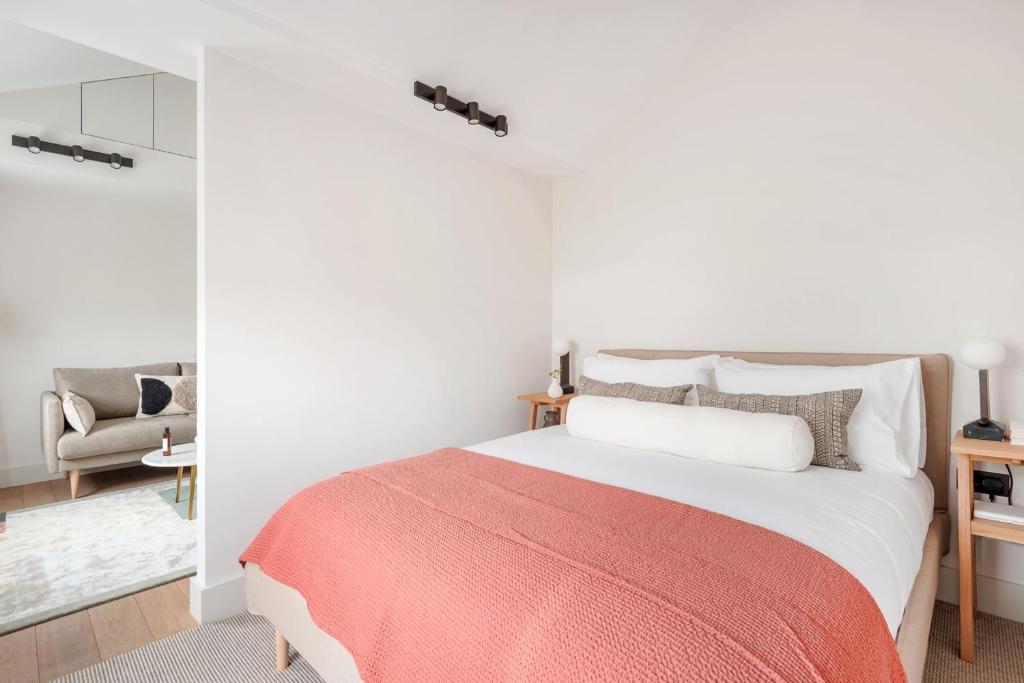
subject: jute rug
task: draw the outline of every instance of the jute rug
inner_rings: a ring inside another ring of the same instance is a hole
[[[196,523],[185,520],[182,505],[174,506],[175,482],[163,483],[7,512],[0,534],[0,635],[192,574],[196,564]]]
[[[141,648],[61,678],[57,682],[64,683],[323,683],[321,679],[309,665],[292,651],[292,662],[285,671],[278,673],[275,668],[275,651],[274,630],[267,620],[245,613],[228,619],[184,631]]]
[[[237,683],[320,683],[321,679],[304,660],[294,654],[292,663],[284,673],[275,672],[273,628],[263,619],[245,613],[227,620],[191,629],[60,679],[61,683]],[[947,603],[936,602],[924,679],[925,683],[1018,683],[1024,680],[1024,624],[984,614],[978,614],[976,638],[976,663],[968,664],[958,658],[958,608]]]
[[[982,613],[978,614],[975,626],[975,661],[972,665],[959,659],[959,611],[958,606],[936,601],[929,644],[928,656],[923,679],[925,683],[1012,683],[1024,681],[1024,624]]]

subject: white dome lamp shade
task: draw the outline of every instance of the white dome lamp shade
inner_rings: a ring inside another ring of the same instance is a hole
[[[560,373],[559,378],[561,382],[561,386],[564,394],[574,393],[574,388],[571,383],[570,370],[570,355],[571,345],[569,340],[565,339],[558,339],[553,342],[552,347],[553,353],[560,358]]]
[[[963,433],[966,438],[1001,441],[1006,437],[1004,427],[990,419],[989,406],[988,370],[997,367],[1004,361],[1006,353],[1005,348],[1001,343],[993,339],[980,338],[967,341],[961,348],[960,355],[965,364],[979,371],[980,406],[981,418],[963,426]]]

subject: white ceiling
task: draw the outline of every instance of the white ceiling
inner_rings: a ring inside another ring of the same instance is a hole
[[[154,72],[152,68],[9,21],[0,20],[0,92],[23,90],[149,73]]]
[[[695,1],[551,0],[521,0],[502,2],[475,0],[347,0],[343,2],[324,0],[236,0],[231,6],[241,6],[318,45],[328,48],[333,57],[368,76],[407,90],[414,77],[431,84],[444,83],[451,94],[464,101],[477,99],[488,113],[507,113],[511,130],[551,156],[571,164],[578,164],[587,150],[625,114],[651,101],[647,94],[664,78],[670,78],[702,45],[730,25],[740,4],[733,0]]]
[[[559,175],[581,166],[623,122],[646,110],[651,117],[672,115],[657,108],[658,85],[675,76],[708,45],[761,3],[741,0],[489,0],[155,0],[92,0],[86,4],[77,0],[0,0],[0,15],[194,79],[202,46],[220,46],[236,57],[502,161],[545,175]],[[486,112],[508,115],[510,135],[502,141],[452,115],[434,113],[427,104],[411,97],[413,80],[448,86],[450,94],[462,100],[477,99]]]

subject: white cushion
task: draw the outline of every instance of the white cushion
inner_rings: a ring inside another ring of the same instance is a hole
[[[907,459],[912,458],[915,450],[917,454],[917,468],[924,468],[927,454],[926,441],[926,408],[924,395],[922,370],[919,358],[913,358],[914,370],[902,415],[900,449]]]
[[[915,476],[921,460],[921,434],[923,430],[923,400],[915,383],[915,372],[920,386],[920,364],[917,358],[899,360],[863,366],[841,366],[781,365],[752,363],[732,358],[715,360],[714,375],[718,390],[730,393],[754,393],[784,395],[806,394],[844,389],[861,388],[864,392],[848,424],[849,455],[860,464],[909,477]]]
[[[669,359],[645,360],[601,354],[584,358],[582,374],[592,379],[607,383],[630,382],[651,387],[669,387],[689,384],[710,386],[714,360],[719,357],[715,355],[703,356],[690,359]],[[696,406],[697,402],[696,391],[689,393],[684,401],[686,405]]]
[[[83,435],[87,435],[96,422],[95,412],[88,400],[68,390],[62,396],[62,406],[65,417],[72,428]]]
[[[730,465],[788,472],[803,470],[810,464],[814,450],[814,442],[807,423],[799,417],[764,413],[750,413],[710,407],[695,407],[636,401],[631,399],[590,396],[579,396],[572,401],[567,412],[567,430],[574,437],[637,449],[654,451]]]

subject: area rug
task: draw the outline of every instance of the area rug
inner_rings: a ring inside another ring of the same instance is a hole
[[[322,683],[321,679],[308,663],[293,651],[291,664],[280,674],[275,670],[275,648],[274,629],[265,619],[245,613],[231,618],[187,630],[58,679],[59,683],[222,683],[234,682],[255,683]]]
[[[226,620],[190,629],[59,679],[59,683],[135,683],[141,681],[157,683],[220,683],[239,681],[250,683],[318,683],[322,680],[303,659],[292,652],[292,664],[279,675],[274,668],[274,632],[272,626],[261,617],[243,614]],[[924,678],[924,683],[1011,683],[1024,681],[1024,624],[980,613],[977,620],[976,663],[969,664],[958,659],[958,608],[947,603],[936,602]]]
[[[183,479],[181,486],[181,490],[178,496],[179,500],[175,501],[176,488],[173,485],[158,492],[167,505],[171,506],[182,519],[187,519],[188,509],[188,497],[190,484],[187,479]],[[198,505],[195,501],[193,511],[193,519],[197,518],[198,514]]]
[[[196,553],[196,522],[185,520],[173,506],[175,482],[163,483],[8,512],[0,539],[0,634],[15,630],[195,573]]]
[[[967,663],[959,658],[959,607],[945,602],[937,601],[935,605],[927,658],[923,678],[924,683],[1010,683],[1024,681],[1024,623],[1014,621],[979,612],[975,624],[975,663]]]

